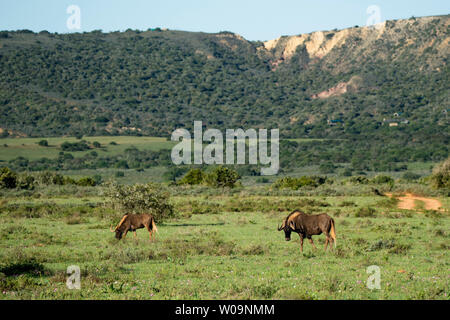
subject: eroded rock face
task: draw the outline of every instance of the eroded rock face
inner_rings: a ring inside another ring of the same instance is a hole
[[[319,31],[310,33],[291,36],[284,36],[264,42],[262,48],[271,53],[273,61],[278,64],[289,61],[296,52],[297,48],[303,45],[311,61],[324,58],[331,53],[334,49],[338,49],[345,45],[350,46],[355,49],[353,53],[356,56],[367,52],[376,46],[377,41],[386,41],[395,45],[401,45],[402,49],[398,51],[411,50],[416,51],[420,55],[426,49],[434,46],[439,50],[440,54],[444,56],[450,53],[450,38],[443,34],[440,28],[436,35],[442,40],[435,46],[436,39],[433,39],[417,48],[415,46],[415,38],[411,38],[410,32],[425,29],[435,23],[437,17],[421,17],[423,18],[414,19],[387,21],[371,26],[355,27],[341,30],[325,31]],[[442,24],[448,28],[450,21],[447,17],[440,17]],[[381,52],[374,52],[382,58],[396,58],[383,56]]]
[[[328,89],[317,94],[312,95],[311,98],[315,99],[319,98],[322,99],[343,94],[347,92],[348,83],[346,82],[342,82],[333,87]]]
[[[360,77],[357,76],[353,77],[348,81],[346,82],[341,82],[339,83],[335,86],[324,91],[318,93],[311,96],[312,99],[323,99],[335,96],[338,96],[346,93],[349,91],[353,91],[353,92],[357,91],[360,86],[360,84],[362,80]]]
[[[322,58],[331,51],[334,47],[339,46],[345,43],[346,38],[350,32],[348,28],[337,32],[314,32],[310,34],[305,34],[294,36],[282,37],[264,42],[264,46],[266,50],[270,50],[277,49],[281,52],[280,57],[287,61],[293,56],[298,46],[305,45],[305,46],[310,58]]]

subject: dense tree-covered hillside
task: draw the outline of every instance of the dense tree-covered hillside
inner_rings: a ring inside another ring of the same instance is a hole
[[[52,34],[47,32],[33,33],[29,31],[0,32],[0,125],[2,135],[34,136],[89,135],[116,135],[121,134],[167,136],[177,127],[192,128],[194,120],[201,120],[208,127],[223,128],[278,127],[282,137],[297,138],[309,137],[351,139],[392,144],[429,151],[432,144],[439,147],[437,160],[448,153],[448,121],[449,71],[447,63],[449,52],[449,15],[386,22],[380,27],[358,27],[280,38],[270,42],[250,42],[230,32],[214,34],[154,30],[143,32],[131,30],[124,32],[103,33],[99,31],[80,34]]]

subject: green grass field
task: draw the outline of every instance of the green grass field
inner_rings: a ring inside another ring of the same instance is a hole
[[[314,188],[301,188],[297,191],[272,189],[271,185],[279,176],[266,177],[264,181],[259,176],[244,176],[236,189],[224,190],[203,186],[193,187],[173,186],[169,187],[177,218],[158,224],[159,233],[154,242],[149,242],[147,230],[138,230],[138,240],[130,232],[124,241],[117,241],[109,230],[110,226],[118,223],[122,214],[107,207],[102,185],[94,187],[84,187],[72,185],[39,185],[33,190],[0,190],[0,299],[449,299],[450,233],[449,211],[450,198],[421,182],[401,180],[403,172],[388,172],[396,180],[394,185],[353,184],[336,173],[329,175],[337,181]],[[285,242],[283,232],[277,232],[277,226],[288,213],[296,208],[312,214],[325,212],[336,220],[337,247],[334,251],[323,252],[324,235],[313,237],[318,249],[314,250],[306,240],[304,253],[300,252],[298,235],[293,234],[290,242]],[[100,175],[103,181],[114,180],[121,184],[156,182],[167,183],[166,167],[155,166],[144,170],[109,168],[101,169],[64,170],[57,173],[77,178]],[[21,156],[31,160],[58,157],[61,143],[78,141],[70,138],[46,138],[50,147],[42,147],[37,144],[42,138],[1,139],[0,160],[6,161]],[[121,136],[117,137],[84,137],[90,144],[97,140],[103,146],[94,150],[105,155],[117,155],[133,145],[140,150],[170,149],[175,143],[162,138]],[[394,199],[374,195],[373,189],[398,194],[406,191],[440,199],[444,211],[427,211],[423,202],[416,200],[416,210],[398,210]],[[66,287],[67,267],[77,265],[81,270],[81,290],[71,290]],[[366,285],[369,275],[366,268],[372,265],[379,266],[381,271],[381,289],[369,290]],[[320,174],[318,164],[291,169],[288,175],[295,177]],[[408,163],[408,171],[429,176],[433,163]],[[72,152],[77,157],[91,151]],[[368,177],[381,173],[369,172]],[[115,175],[120,170],[124,176]]]
[[[138,240],[130,232],[124,241],[117,242],[108,227],[120,219],[120,213],[102,209],[103,198],[95,195],[96,188],[91,189],[92,196],[36,199],[27,198],[31,205],[42,203],[54,203],[62,208],[71,207],[70,211],[45,211],[34,218],[27,217],[27,213],[7,213],[3,208],[0,217],[0,258],[1,264],[0,298],[5,299],[448,299],[450,257],[448,244],[450,225],[447,213],[403,211],[396,209],[388,199],[373,196],[317,197],[245,196],[245,189],[238,194],[176,196],[172,198],[180,218],[158,225],[159,233],[153,243],[148,240],[148,233],[144,229],[138,230]],[[303,255],[299,249],[299,239],[294,233],[290,242],[284,241],[284,234],[275,229],[288,212],[283,206],[296,205],[307,200],[306,212],[326,212],[335,218],[337,234],[337,249],[327,252],[323,251],[324,235],[313,237],[318,249],[314,251],[306,240]],[[72,264],[81,267],[81,290],[71,290],[66,287],[66,268]],[[369,276],[366,272],[369,265],[378,265],[381,271],[381,289],[368,289],[365,284]],[[356,217],[356,212],[367,207],[375,208],[376,214],[370,217]],[[6,203],[20,203],[24,198],[4,200],[3,207]],[[211,204],[217,204],[216,209],[209,211]],[[269,209],[263,201],[273,205]],[[92,208],[82,203],[94,204]],[[203,211],[197,208],[207,205]]]
[[[51,138],[4,138],[0,140],[0,160],[7,161],[14,159],[21,156],[31,160],[39,159],[44,157],[49,158],[56,158],[61,150],[60,145],[65,142],[74,142],[81,141],[73,137],[63,137]],[[150,150],[154,151],[164,149],[170,149],[176,142],[169,141],[165,138],[153,137],[119,136],[97,136],[93,137],[83,137],[83,139],[90,143],[96,141],[102,144],[102,149],[95,149],[103,155],[116,155],[124,152],[125,149],[134,146],[140,150]],[[86,151],[70,151],[74,156],[78,157],[83,155],[92,151],[91,149]],[[37,143],[42,140],[48,140],[49,147],[39,146]],[[116,142],[118,145],[111,145],[110,142]]]

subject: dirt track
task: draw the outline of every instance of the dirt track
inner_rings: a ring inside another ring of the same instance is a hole
[[[429,210],[435,210],[437,211],[442,210],[442,204],[439,200],[431,198],[427,198],[418,196],[416,196],[410,193],[406,193],[406,194],[395,198],[399,199],[398,206],[399,209],[414,210],[416,206],[416,200],[421,201],[424,203],[424,209]],[[394,195],[390,194],[385,194],[389,197],[391,197]]]

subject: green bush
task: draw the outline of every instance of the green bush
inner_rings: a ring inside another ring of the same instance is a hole
[[[160,222],[165,219],[170,218],[174,216],[174,212],[172,204],[169,203],[169,193],[159,184],[153,183],[129,185],[120,185],[112,183],[108,187],[105,194],[111,199],[111,203],[114,208],[120,210],[124,213],[151,213],[157,221]]]
[[[195,185],[202,184],[204,181],[205,175],[202,171],[201,169],[190,169],[178,182],[179,185]]]
[[[18,174],[17,184],[18,189],[33,190],[35,186],[35,178],[32,176],[24,173],[19,175]]]
[[[327,178],[326,177],[314,176],[304,176],[297,178],[289,177],[285,177],[278,179],[274,182],[273,187],[278,189],[289,188],[287,189],[297,190],[301,188],[306,186],[311,187],[317,187],[327,182]]]
[[[35,174],[35,179],[38,184],[43,185],[54,185],[52,184],[58,185],[62,185],[66,184],[65,178],[61,175],[53,172],[48,171],[45,171]]]
[[[385,175],[379,175],[375,177],[371,180],[372,183],[377,184],[390,184],[394,183],[394,179],[392,177]]]
[[[37,144],[40,146],[48,147],[48,141],[46,140],[40,140]]]
[[[450,157],[443,162],[435,166],[433,170],[431,178],[431,182],[434,188],[439,189],[450,189]]]
[[[221,188],[227,187],[232,188],[236,186],[237,181],[241,178],[238,173],[234,170],[223,166],[216,167],[211,173],[205,174],[204,181],[209,185],[215,187],[223,187]]]
[[[71,143],[69,142],[65,142],[61,144],[61,149],[64,151],[82,151],[89,150],[90,148],[86,141],[82,140],[83,141]]]
[[[376,210],[370,207],[363,207],[358,209],[355,214],[355,217],[375,217],[376,215]]]
[[[175,166],[176,167],[171,167],[167,169],[167,170],[163,175],[164,178],[170,181],[176,181],[176,179],[186,173],[187,169],[188,168]]]
[[[410,172],[405,172],[402,177],[402,178],[406,180],[411,181],[417,180],[421,178],[421,175]]]
[[[353,176],[355,177],[351,177],[348,181],[349,181],[353,184],[367,184],[369,183],[369,179],[363,176]]]
[[[70,177],[66,176],[65,175],[63,179],[64,183],[62,184],[66,185],[70,185],[68,184],[75,185],[77,184],[77,181],[74,179]]]
[[[12,189],[17,187],[17,174],[13,171],[8,168],[8,167],[4,167],[0,169],[0,188]]]
[[[82,186],[94,186],[96,185],[96,181],[93,178],[89,177],[84,177],[77,181],[77,185]]]

